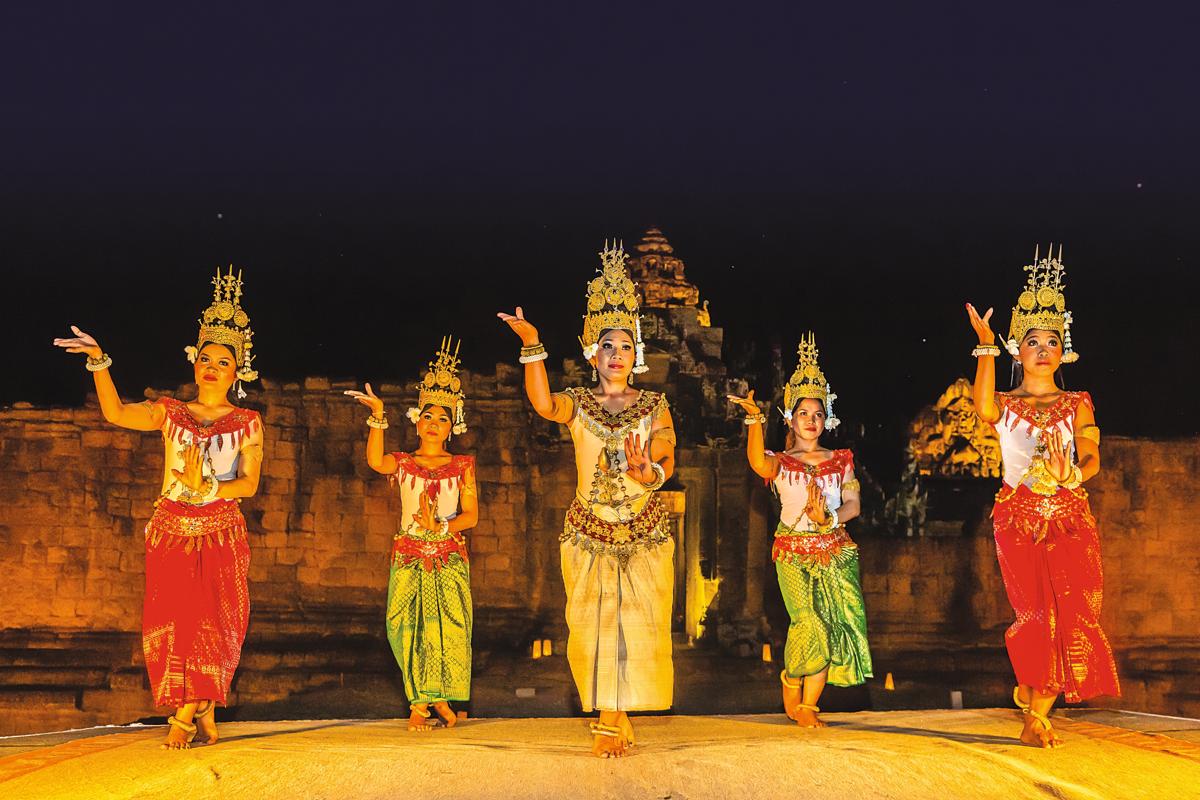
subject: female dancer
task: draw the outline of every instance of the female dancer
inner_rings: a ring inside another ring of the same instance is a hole
[[[842,525],[860,514],[860,490],[850,450],[831,450],[821,447],[819,438],[826,428],[835,428],[839,422],[833,414],[833,395],[818,365],[815,343],[811,332],[798,345],[799,362],[785,390],[783,415],[789,424],[787,450],[777,454],[764,449],[765,416],[756,404],[751,390],[746,397],[728,396],[747,413],[747,456],[752,470],[770,483],[782,502],[782,510],[772,555],[790,622],[784,656],[786,666],[780,675],[785,713],[802,727],[823,727],[817,703],[826,684],[853,686],[872,676],[872,663],[867,641],[865,611],[859,576],[859,552]]]
[[[109,370],[112,360],[91,336],[72,325],[73,337],[54,339],[54,344],[72,353],[86,353],[104,420],[127,429],[162,432],[166,454],[161,493],[145,533],[145,591],[143,618],[143,650],[156,705],[174,707],[164,748],[185,750],[200,732],[200,741],[212,744],[219,740],[213,712],[216,703],[224,704],[238,662],[249,619],[247,576],[250,554],[240,500],[256,493],[261,472],[263,427],[258,413],[235,406],[227,397],[235,382],[255,380],[249,319],[240,305],[242,279],[231,268],[226,276],[216,273],[213,304],[204,312],[196,346],[187,348],[199,391],[197,399],[186,403],[170,398],[127,404],[121,401]]]
[[[415,452],[384,453],[384,431],[388,426],[383,402],[366,383],[365,392],[344,392],[371,410],[366,451],[367,464],[399,486],[401,501],[401,529],[394,537],[387,602],[386,627],[388,639],[401,670],[410,709],[408,731],[430,731],[431,704],[447,728],[455,726],[458,718],[448,703],[469,701],[472,668],[472,606],[467,549],[462,533],[478,524],[478,505],[473,456],[451,454],[445,447],[452,434],[466,432],[457,348],[451,354],[449,339],[444,339],[422,382],[418,384],[418,406],[409,409],[408,418],[415,424],[419,443]]]
[[[645,372],[636,289],[627,274],[624,248],[605,244],[602,274],[590,282],[582,341],[584,356],[593,366],[598,382],[593,388],[575,387],[551,394],[543,361],[547,355],[536,330],[518,306],[515,315],[498,314],[523,341],[520,360],[525,366],[525,388],[535,411],[541,416],[569,426],[577,464],[577,495],[567,512],[560,547],[561,563],[567,596],[568,659],[584,711],[599,710],[599,719],[591,725],[595,756],[621,757],[635,741],[627,711],[668,709],[672,702],[671,618],[674,545],[665,510],[654,493],[673,472],[675,437],[665,396],[659,393],[631,388],[631,373]]]
[[[1054,380],[1060,364],[1078,360],[1070,339],[1071,314],[1066,309],[1060,247],[1057,259],[1049,255],[1025,267],[1030,277],[1015,306],[1005,347],[1021,370],[1021,384],[1012,392],[995,392],[995,357],[1001,354],[990,326],[991,308],[981,317],[969,302],[965,307],[979,343],[972,354],[978,359],[973,396],[977,415],[999,431],[1005,479],[993,509],[995,539],[1001,572],[1016,619],[1006,632],[1006,644],[1018,683],[1013,699],[1025,716],[1021,742],[1049,749],[1061,744],[1047,717],[1060,692],[1072,703],[1103,694],[1120,695],[1111,649],[1099,623],[1102,595],[1102,572],[1099,535],[1082,484],[1100,472],[1099,434],[1089,393],[1060,391]]]

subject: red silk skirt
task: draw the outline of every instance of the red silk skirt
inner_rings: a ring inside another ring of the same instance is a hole
[[[1023,484],[1014,489],[1005,485],[997,495],[993,516],[998,558],[1007,594],[1016,618],[1005,634],[1006,646],[1018,683],[1045,692],[1062,692],[1068,702],[1079,702],[1098,695],[1119,696],[1120,692],[1112,650],[1099,622],[1104,589],[1098,526],[1090,511],[1085,490],[1060,489],[1051,497],[1036,494]]]
[[[245,521],[235,500],[218,500],[199,507],[164,499],[159,502],[146,530],[146,584],[143,613],[143,651],[156,705],[177,707],[205,699],[224,704],[238,661],[250,618],[247,575],[250,557]]]

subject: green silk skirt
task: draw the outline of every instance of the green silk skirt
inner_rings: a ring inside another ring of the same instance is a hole
[[[790,678],[798,678],[819,673],[829,667],[827,683],[836,686],[851,686],[861,684],[873,676],[871,655],[868,647],[866,617],[859,575],[858,549],[843,532],[831,547],[801,547],[795,549],[824,551],[800,554],[780,547],[782,536],[777,532],[775,559],[778,580],[790,621],[784,653],[785,670]]]
[[[390,572],[386,619],[387,638],[402,672],[405,692],[410,703],[429,703],[441,701],[467,701],[470,696],[472,657],[472,600],[469,582],[469,566],[458,554],[448,556],[444,565],[428,569],[419,560],[408,565],[394,565]]]

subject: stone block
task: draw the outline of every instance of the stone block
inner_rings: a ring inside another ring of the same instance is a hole
[[[259,526],[261,530],[273,532],[286,532],[289,528],[289,514],[284,511],[269,511],[262,514],[262,518]]]

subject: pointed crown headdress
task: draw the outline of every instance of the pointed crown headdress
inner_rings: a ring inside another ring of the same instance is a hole
[[[199,319],[200,327],[196,345],[185,348],[189,361],[194,363],[202,346],[208,342],[227,346],[233,351],[238,365],[237,378],[241,381],[257,380],[258,374],[251,365],[255,357],[251,354],[253,333],[248,315],[240,304],[243,289],[242,272],[239,268],[236,277],[230,264],[227,275],[222,275],[219,267],[213,280],[213,301]]]
[[[465,396],[462,390],[461,380],[458,374],[460,361],[458,357],[461,339],[455,346],[451,353],[452,336],[445,336],[435,356],[429,363],[425,377],[415,386],[418,390],[418,406],[409,410],[408,416],[415,423],[422,409],[429,405],[444,407],[451,413],[453,421],[452,434],[462,434],[468,429],[465,423],[464,406]]]
[[[1053,254],[1053,245],[1049,249],[1046,257],[1039,259],[1039,249],[1035,248],[1034,262],[1023,268],[1028,274],[1026,285],[1013,309],[1008,338],[1005,343],[1006,348],[1015,358],[1019,353],[1019,343],[1031,329],[1051,330],[1061,332],[1063,348],[1062,363],[1074,363],[1080,356],[1073,350],[1070,329],[1072,321],[1071,311],[1067,311],[1065,297],[1065,269],[1062,263],[1062,247],[1060,243],[1057,258]]]
[[[807,398],[820,400],[824,404],[826,417],[825,426],[828,430],[835,428],[841,423],[833,412],[833,401],[838,397],[833,392],[818,364],[818,351],[813,333],[810,331],[801,338],[797,349],[798,359],[795,369],[784,389],[784,407],[781,412],[785,419],[790,422],[796,405],[803,399]]]
[[[600,254],[602,265],[598,276],[588,283],[587,310],[584,316],[583,334],[579,338],[585,359],[590,359],[596,355],[600,336],[603,331],[611,329],[627,330],[633,336],[636,350],[636,359],[632,372],[639,374],[648,370],[644,358],[644,345],[641,333],[637,287],[629,275],[626,264],[628,259],[622,244],[614,240],[611,246],[607,240]]]

